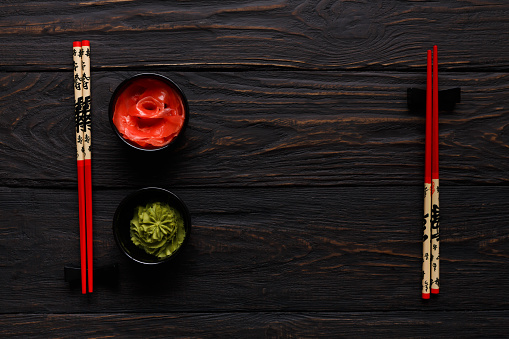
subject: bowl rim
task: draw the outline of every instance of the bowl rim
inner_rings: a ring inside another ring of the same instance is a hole
[[[167,149],[176,144],[177,140],[181,139],[188,124],[189,116],[189,107],[187,97],[181,88],[171,79],[163,75],[156,73],[140,73],[123,80],[116,88],[111,97],[108,107],[108,115],[111,127],[115,133],[124,143],[137,150],[144,151],[153,152]],[[134,144],[123,137],[118,130],[113,121],[115,106],[117,100],[122,91],[132,83],[141,78],[154,78],[164,82],[177,91],[181,97],[184,107],[184,122],[181,129],[175,138],[166,145],[156,148],[143,148]]]
[[[150,186],[152,187],[145,187],[132,192],[123,198],[116,208],[113,219],[112,225],[112,229],[115,241],[121,252],[131,260],[139,264],[154,266],[164,264],[174,260],[182,251],[182,249],[186,246],[190,236],[192,228],[191,215],[187,206],[181,198],[174,193],[166,189]],[[169,195],[179,203],[178,209],[183,215],[185,229],[186,233],[183,241],[176,251],[171,254],[166,258],[158,261],[150,262],[141,260],[128,253],[119,237],[119,233],[117,224],[122,208],[129,204],[133,198],[140,194],[151,191],[155,191]]]

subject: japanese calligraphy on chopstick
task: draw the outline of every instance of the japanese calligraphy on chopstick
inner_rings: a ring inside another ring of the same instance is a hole
[[[74,108],[76,129],[77,168],[78,186],[79,208],[79,219],[81,276],[82,294],[87,293],[87,285],[89,293],[93,291],[93,262],[92,229],[92,193],[91,170],[91,98],[90,75],[90,44],[88,40],[73,42],[73,83],[75,98]]]

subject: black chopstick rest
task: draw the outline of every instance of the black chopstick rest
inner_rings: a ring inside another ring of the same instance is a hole
[[[438,92],[439,110],[444,111],[450,111],[454,110],[456,103],[461,103],[461,88],[451,88],[453,89],[442,90]],[[426,90],[422,89],[414,88],[407,88],[407,100],[408,110],[417,112],[421,111],[424,112],[426,105]]]
[[[101,266],[94,268],[94,284],[114,286],[117,285],[119,278],[119,265],[116,263],[111,265]],[[81,280],[80,267],[72,266],[64,266],[64,280],[72,285],[79,284]]]

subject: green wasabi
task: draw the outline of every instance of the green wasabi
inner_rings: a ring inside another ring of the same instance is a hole
[[[176,251],[182,243],[185,237],[184,221],[180,212],[176,209],[164,203],[157,202],[150,203],[145,206],[139,206],[135,208],[134,216],[130,222],[130,233],[132,242],[138,247],[142,249],[149,254],[155,255],[162,260]]]

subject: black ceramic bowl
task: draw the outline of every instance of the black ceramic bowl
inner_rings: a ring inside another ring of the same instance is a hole
[[[113,220],[113,231],[116,242],[121,251],[129,258],[137,263],[148,265],[157,265],[169,262],[175,258],[183,249],[187,243],[191,232],[191,219],[189,211],[186,205],[180,198],[170,191],[161,188],[151,187],[138,190],[132,193],[123,199],[117,208]],[[132,242],[130,234],[130,221],[133,217],[136,206],[141,206],[154,202],[158,202],[165,203],[179,211],[184,219],[185,237],[179,248],[169,256],[163,259],[147,253]]]
[[[178,142],[182,138],[188,123],[189,117],[189,108],[186,96],[179,86],[167,77],[158,74],[150,73],[142,73],[144,74],[139,74],[125,80],[116,88],[110,100],[109,107],[109,119],[112,129],[123,142],[135,149],[145,151],[156,151],[170,148]],[[152,79],[160,81],[166,84],[180,96],[184,107],[184,122],[182,127],[177,136],[172,139],[168,144],[155,148],[144,148],[123,137],[123,136],[118,130],[113,120],[116,103],[120,95],[132,84],[137,81],[144,79]]]

